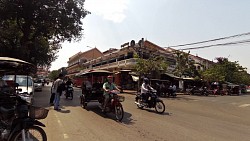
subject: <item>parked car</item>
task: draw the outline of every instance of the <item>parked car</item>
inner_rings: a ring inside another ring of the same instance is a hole
[[[30,103],[34,102],[33,101],[34,95],[34,85],[33,78],[31,76],[21,75],[16,75],[16,79],[15,83],[19,84],[18,85],[18,89],[22,90],[18,93],[27,99],[25,100]],[[4,75],[2,79],[6,81],[7,83],[12,84],[14,83],[15,77],[14,75]]]
[[[42,91],[42,80],[38,79],[34,79],[34,90],[37,91]]]

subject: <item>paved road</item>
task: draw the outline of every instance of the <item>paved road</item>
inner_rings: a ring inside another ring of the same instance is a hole
[[[67,100],[62,96],[61,101],[62,111],[58,112],[53,110],[53,107],[50,107],[48,103],[50,94],[50,86],[45,86],[42,92],[37,92],[35,98],[35,104],[50,109],[48,117],[42,121],[47,127],[45,129],[49,141],[59,141],[63,140],[74,141],[132,141],[130,140],[139,141],[250,141],[250,95],[232,96],[198,96],[180,95],[176,98],[163,98],[164,102],[167,106],[166,112],[163,114],[156,114],[154,110],[139,110],[134,103],[134,95],[128,94],[123,94],[126,98],[123,104],[125,112],[125,116],[122,123],[116,122],[111,114],[103,115],[98,107],[98,103],[90,103],[88,106],[88,110],[82,109],[79,105],[79,98],[80,90],[76,88],[75,91],[75,96],[73,100]]]

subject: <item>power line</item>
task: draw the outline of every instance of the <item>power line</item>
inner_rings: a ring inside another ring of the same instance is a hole
[[[232,38],[243,36],[250,35],[250,32],[246,32],[248,33],[244,33],[230,36],[226,37],[225,37],[214,39],[203,41],[193,43],[183,44],[172,46],[167,46],[173,48],[175,47],[178,47],[185,46],[198,44],[210,42],[221,40]],[[166,46],[165,48],[167,48]]]
[[[239,41],[238,41],[226,43],[217,44],[204,46],[197,47],[193,47],[189,48],[179,49],[180,50],[186,50],[199,49],[212,47],[217,46],[219,46],[232,45],[239,44],[250,43],[250,39],[245,40]]]

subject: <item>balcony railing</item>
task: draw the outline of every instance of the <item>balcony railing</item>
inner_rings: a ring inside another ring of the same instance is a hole
[[[135,58],[132,58],[124,60],[113,62],[114,63],[109,63],[102,65],[91,68],[93,69],[106,69],[113,68],[117,68],[125,66],[134,65],[136,64],[136,59]]]

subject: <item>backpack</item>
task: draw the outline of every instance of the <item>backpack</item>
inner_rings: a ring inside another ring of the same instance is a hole
[[[65,89],[65,85],[66,84],[62,83],[58,86],[57,91],[57,92],[61,94],[63,90],[64,92]]]

